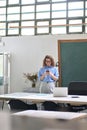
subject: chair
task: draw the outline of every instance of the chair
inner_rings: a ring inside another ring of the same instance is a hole
[[[68,87],[68,91],[69,95],[87,95],[87,82],[81,82],[77,81],[79,82],[70,82]]]
[[[57,111],[58,109],[58,104],[55,103],[51,101],[45,101],[42,105],[44,108],[44,110],[51,111]]]
[[[68,88],[68,94],[71,95],[87,95],[87,82],[80,81],[82,82],[76,81],[78,82],[70,82]],[[76,112],[81,111],[87,109],[87,105],[83,104],[85,105],[78,105],[80,106],[68,104],[68,106],[70,110],[71,111]]]
[[[11,99],[8,103],[10,107],[11,112],[12,111],[17,111],[15,112],[26,110],[32,110],[30,109],[34,110],[37,110],[37,108],[36,104],[28,104],[22,101],[17,99],[18,100],[14,99]]]

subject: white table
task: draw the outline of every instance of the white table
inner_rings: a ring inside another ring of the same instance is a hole
[[[49,94],[35,93],[29,93],[19,92],[15,92],[17,93],[13,93],[0,95],[0,100],[4,100],[3,101],[5,100],[14,99],[26,100],[36,102],[52,101],[54,102],[61,103],[67,103],[82,104],[87,104],[87,96],[78,96],[78,98],[73,98],[72,99],[73,95],[69,95],[66,97],[53,97],[53,94]]]
[[[76,119],[79,118],[77,119],[87,117],[87,114],[86,113],[82,113],[68,112],[52,111],[47,111],[37,110],[39,111],[33,110],[25,110],[27,111],[18,112],[13,114],[13,115],[18,116],[22,116],[26,117],[24,116],[29,117],[43,118],[54,119],[68,120]]]

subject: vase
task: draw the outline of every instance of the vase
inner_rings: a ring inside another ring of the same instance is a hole
[[[32,82],[32,88],[35,88],[36,87],[36,83],[34,82]]]

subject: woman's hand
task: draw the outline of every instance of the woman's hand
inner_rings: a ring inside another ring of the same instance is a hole
[[[46,76],[48,75],[47,72],[44,72],[40,78],[40,80],[43,80],[45,77]]]
[[[52,78],[52,79],[56,81],[58,78],[50,71],[49,70],[49,74]]]

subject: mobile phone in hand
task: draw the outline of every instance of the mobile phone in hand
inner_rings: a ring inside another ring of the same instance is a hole
[[[46,72],[49,72],[49,70],[46,70]]]

